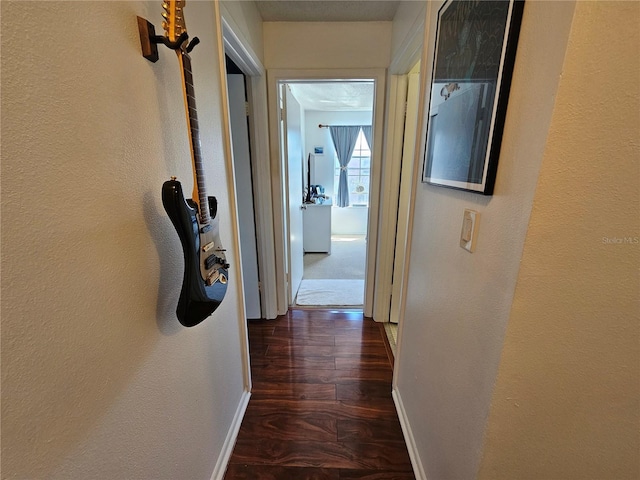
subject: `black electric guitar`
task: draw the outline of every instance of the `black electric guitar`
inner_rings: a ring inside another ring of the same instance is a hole
[[[182,287],[176,311],[178,319],[182,325],[189,327],[199,324],[216,310],[227,292],[228,266],[220,239],[216,197],[207,197],[205,190],[205,178],[200,143],[191,64],[191,60],[188,53],[197,42],[195,38],[188,46],[183,13],[184,1],[167,1],[162,4],[164,21],[162,25],[170,42],[182,42],[176,50],[181,70],[183,81],[186,112],[194,174],[194,186],[192,199],[185,200],[181,184],[174,176],[162,186],[162,200],[164,207],[178,234],[183,248],[185,269]]]

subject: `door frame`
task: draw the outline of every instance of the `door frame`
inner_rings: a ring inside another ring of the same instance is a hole
[[[304,256],[303,243],[303,214],[302,209],[307,207],[303,207],[303,171],[304,153],[302,149],[304,142],[304,138],[302,134],[302,120],[301,107],[287,83],[280,83],[280,96],[279,103],[282,113],[280,117],[280,131],[282,136],[280,140],[282,147],[282,169],[285,174],[283,196],[285,204],[286,220],[284,239],[286,243],[285,248],[287,255],[287,304],[293,306],[300,284],[294,285],[292,281],[296,269],[301,281],[304,273],[303,258],[299,258],[300,264],[296,265],[303,269],[293,267],[293,249],[291,245],[291,238],[294,237],[292,225],[295,225],[296,234],[300,234],[298,248]],[[291,191],[292,183],[291,169],[296,159],[291,157],[290,132],[292,115],[297,116],[300,121],[298,128],[295,132],[300,134],[299,144],[300,148],[299,155],[300,188],[297,197],[297,202],[292,205],[292,195]],[[293,211],[297,211],[299,215],[298,221],[294,222],[291,218]]]
[[[281,130],[278,85],[285,83],[324,81],[374,81],[375,89],[372,120],[374,143],[372,150],[371,189],[367,235],[366,271],[364,305],[363,311],[365,316],[372,317],[375,288],[377,248],[383,151],[384,119],[384,105],[386,82],[386,70],[381,68],[372,69],[267,69],[267,89],[271,167],[271,186],[273,207],[274,249],[277,307],[278,314],[284,314],[288,311],[286,259],[288,254],[287,248],[286,229],[287,214],[284,193],[286,174],[282,167]],[[260,177],[258,181],[268,181],[268,178]]]
[[[255,228],[256,223],[252,165],[255,161],[252,157],[250,143],[247,104],[247,76],[243,73],[232,73],[226,72],[230,128],[233,133],[231,140],[233,155],[234,173],[236,192],[240,192],[236,197],[240,244],[243,286],[245,303],[245,315],[247,319],[262,319],[259,282],[260,275],[257,257],[257,238]]]
[[[390,311],[393,281],[393,272],[396,244],[397,222],[399,211],[400,176],[402,163],[402,153],[404,142],[404,133],[407,93],[407,75],[389,75],[389,82],[385,134],[385,158],[382,193],[384,202],[382,206],[380,226],[379,252],[389,252],[377,264],[377,280],[376,295],[373,307],[373,316],[377,321],[386,322],[390,321]]]
[[[257,55],[237,32],[241,31],[221,4],[219,16],[224,50],[222,57],[224,64],[224,54],[228,55],[246,76],[247,88],[247,99],[249,106],[249,137],[252,156],[252,174],[254,179],[253,190],[256,227],[256,241],[258,261],[261,316],[266,319],[273,319],[277,316],[275,263],[272,202],[264,200],[272,198],[271,183],[262,179],[269,179],[271,173],[269,163],[269,140],[265,70]],[[225,92],[225,102],[229,101]],[[225,132],[229,137],[231,132]]]
[[[395,240],[395,252],[393,266],[393,274],[392,291],[389,318],[391,323],[401,324],[404,316],[404,309],[405,286],[407,279],[407,274],[405,266],[405,258],[407,254],[407,239],[409,235],[409,228],[410,220],[409,216],[410,204],[413,193],[413,167],[416,160],[418,112],[420,72],[419,74],[420,63],[417,63],[412,72],[405,76],[407,81],[406,108],[404,127],[402,134],[403,138],[401,161],[400,183]]]

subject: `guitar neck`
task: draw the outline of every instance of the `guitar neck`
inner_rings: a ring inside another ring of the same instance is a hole
[[[198,204],[201,223],[209,223],[210,219],[206,193],[205,188],[205,180],[204,167],[202,159],[195,95],[190,56],[185,52],[178,50],[178,56],[181,66],[183,80],[186,111],[194,173],[194,190],[192,200]]]

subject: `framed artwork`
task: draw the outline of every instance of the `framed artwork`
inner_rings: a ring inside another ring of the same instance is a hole
[[[324,147],[322,146],[314,146],[314,155],[323,155],[324,153]]]
[[[469,1],[447,0],[438,11],[435,52],[429,93],[427,130],[422,182],[489,195],[493,193],[508,98],[524,4],[524,0]]]

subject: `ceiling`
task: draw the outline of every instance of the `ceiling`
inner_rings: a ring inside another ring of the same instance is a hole
[[[373,111],[374,85],[372,82],[316,82],[312,83],[289,83],[294,96],[305,110],[332,111]]]
[[[399,0],[294,0],[283,1],[257,0],[255,2],[264,22],[280,21],[285,22],[349,22],[372,21],[392,21],[394,17],[399,4]]]

